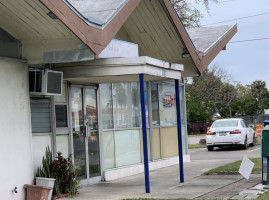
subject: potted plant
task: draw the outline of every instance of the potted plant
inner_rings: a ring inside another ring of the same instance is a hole
[[[53,174],[53,170],[51,166],[52,160],[52,154],[49,147],[46,147],[45,157],[44,155],[42,161],[42,165],[41,167],[37,169],[36,178],[36,185],[48,187],[50,187],[52,188],[49,193],[48,198],[48,200],[51,200],[53,190],[54,186],[55,179]]]
[[[36,174],[37,180],[46,181],[50,182],[52,181],[54,182],[53,193],[53,198],[59,198],[65,196],[73,196],[77,193],[79,185],[79,183],[77,180],[77,176],[74,170],[70,154],[68,158],[63,157],[61,152],[58,152],[57,155],[56,159],[52,160],[52,153],[49,148],[48,146],[46,149],[45,157],[44,155],[42,162],[42,166],[38,169]],[[37,177],[43,177],[47,179],[39,178]],[[51,183],[46,183],[49,184],[53,184]],[[51,199],[51,195],[49,198]]]

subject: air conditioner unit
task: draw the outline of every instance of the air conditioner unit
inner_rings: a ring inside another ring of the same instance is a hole
[[[63,76],[63,72],[48,70],[49,69],[31,68],[29,70],[29,90],[31,95],[44,95],[57,96],[61,96],[62,94],[62,86]]]

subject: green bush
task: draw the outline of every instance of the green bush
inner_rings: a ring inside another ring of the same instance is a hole
[[[67,159],[63,157],[61,152],[58,152],[55,160],[52,159],[52,152],[51,152],[49,147],[47,147],[46,150],[45,155],[42,160],[42,165],[41,167],[37,169],[36,177],[55,178],[55,182],[54,186],[53,193],[57,195],[62,194],[69,193],[69,195],[73,196],[77,193],[78,189],[79,183],[77,180],[77,176],[74,169],[71,158],[70,154]]]

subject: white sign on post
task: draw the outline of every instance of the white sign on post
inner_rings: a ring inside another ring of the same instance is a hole
[[[244,155],[243,160],[239,169],[239,172],[244,178],[249,179],[251,173],[254,166],[254,163],[245,156]]]

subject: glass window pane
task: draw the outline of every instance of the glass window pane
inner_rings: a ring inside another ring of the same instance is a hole
[[[139,119],[139,115],[140,113],[139,108],[140,110],[139,103],[139,98],[138,87],[138,83],[134,82],[132,84],[131,82],[132,101],[128,106],[130,107],[128,108],[132,110],[132,127],[138,127],[140,126]]]
[[[180,87],[180,104],[181,120],[181,125],[185,125],[185,119],[186,117],[185,108],[186,104],[185,106],[186,101],[185,96],[185,88],[182,84]]]
[[[69,136],[67,135],[58,135],[60,136],[56,136],[56,144],[57,152],[62,152],[64,157],[68,157],[69,153],[68,147],[69,145]]]
[[[145,82],[144,87],[144,92],[145,100],[145,104],[146,118],[146,125],[149,126],[149,117],[148,113],[149,115],[148,102],[148,82]],[[139,109],[141,109],[140,106]]]
[[[161,126],[173,126],[177,124],[176,112],[175,97],[175,89],[174,85],[166,84],[159,84],[159,102],[160,118],[160,122]]]
[[[21,54],[20,46],[20,42],[12,36],[7,32],[1,28],[0,29],[0,55],[1,57],[5,57],[20,58]]]
[[[104,152],[104,159],[105,169],[110,169],[115,167],[115,162],[114,145],[114,136],[112,131],[108,131],[110,132],[103,132],[103,136]]]
[[[100,87],[101,104],[102,112],[102,117],[103,129],[112,129],[113,127],[113,113],[112,92],[112,84],[101,84]]]
[[[116,131],[115,134],[116,162],[116,167],[117,167],[134,164],[139,163],[141,162],[140,145],[140,141],[139,130],[127,130],[123,131]]]
[[[158,126],[160,125],[159,112],[159,101],[158,88],[158,84],[156,83],[152,83],[151,86],[151,93],[152,109],[152,125],[154,126]]]
[[[113,104],[114,124],[115,128],[124,128],[139,127],[139,112],[138,91],[138,87],[137,83],[115,83],[112,88],[113,92]]]
[[[85,138],[83,132],[84,124],[83,115],[84,117],[82,106],[82,89],[80,88],[71,88],[71,94],[70,92],[71,100],[72,121],[73,134],[74,162],[74,164],[75,170],[77,174],[79,179],[81,179],[85,178],[86,167],[85,152]]]
[[[56,118],[56,127],[66,127],[68,126],[67,121],[67,106],[65,105],[57,105],[55,106]]]
[[[88,147],[89,165],[89,169],[90,177],[95,177],[100,175],[100,161],[99,144],[99,133],[96,131],[91,131],[88,140]]]

